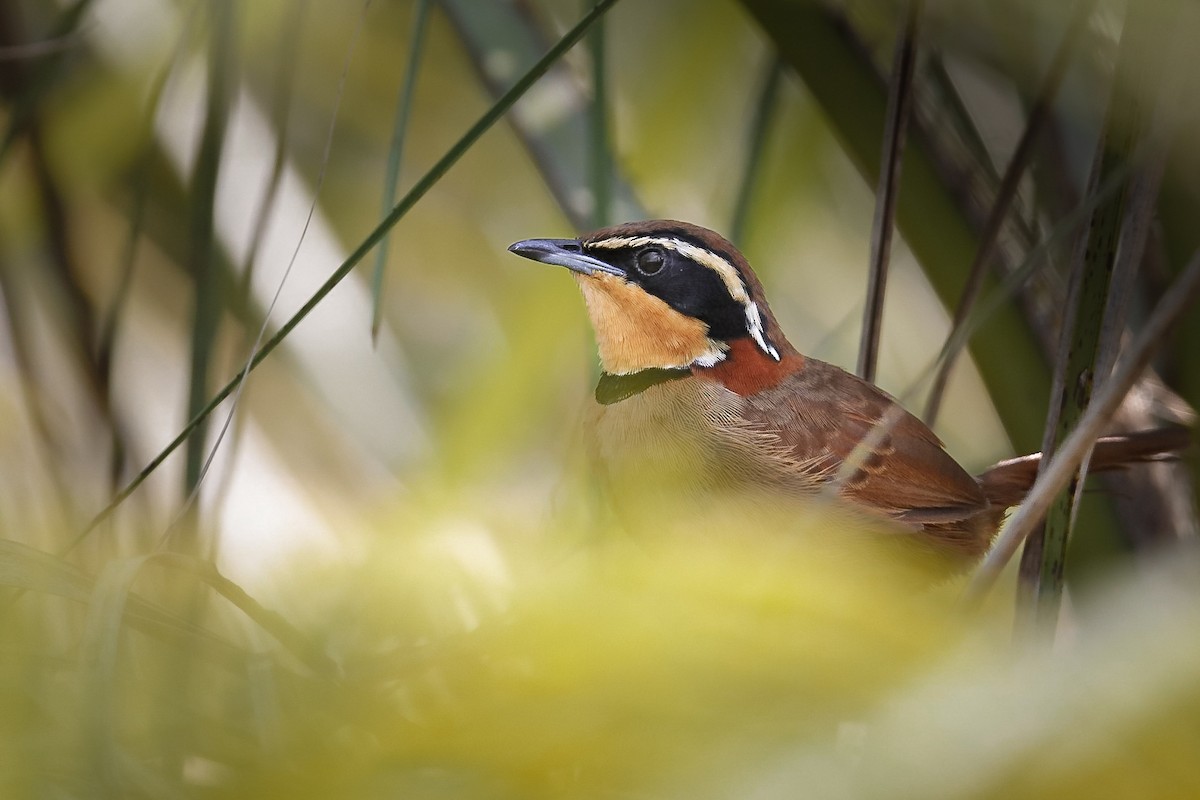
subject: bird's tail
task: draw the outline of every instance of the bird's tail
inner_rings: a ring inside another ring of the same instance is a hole
[[[1191,433],[1187,428],[1175,426],[1104,437],[1097,440],[1089,465],[1089,471],[1108,471],[1118,469],[1134,463],[1158,460],[1170,457],[1188,447],[1191,442]],[[1010,507],[1020,503],[1035,481],[1042,455],[1036,453],[999,462],[978,476],[979,483],[990,503],[997,507]]]

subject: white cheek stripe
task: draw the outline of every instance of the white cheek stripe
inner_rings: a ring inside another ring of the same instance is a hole
[[[747,322],[747,330],[758,346],[776,361],[780,361],[780,356],[776,348],[766,341],[760,313],[756,303],[752,301],[736,269],[723,258],[705,249],[684,241],[668,237],[643,237],[615,237],[589,243],[585,247],[607,249],[636,248],[654,245],[670,249],[714,271],[722,279],[732,299],[744,306]]]
[[[746,306],[746,311],[748,330],[752,337],[762,350],[776,361],[780,361],[780,356],[776,348],[765,340],[764,331],[757,303],[749,302]]]

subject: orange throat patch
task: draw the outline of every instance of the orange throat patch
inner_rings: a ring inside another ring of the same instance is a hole
[[[699,362],[710,366],[723,358],[725,344],[709,338],[707,325],[674,309],[661,299],[615,276],[599,273],[591,276],[574,275],[583,295],[596,338],[603,371],[617,375],[628,374],[650,368],[670,368],[687,367]]]

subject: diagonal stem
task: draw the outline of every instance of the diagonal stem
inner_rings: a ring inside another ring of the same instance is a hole
[[[353,269],[477,141],[488,130],[495,124],[562,55],[581,39],[590,26],[613,6],[618,0],[598,0],[595,6],[572,28],[493,105],[473,125],[426,173],[290,319],[253,354],[242,371],[231,380],[195,415],[172,441],[141,470],[93,519],[64,549],[62,555],[72,551],[122,504],[208,417],[238,386]]]

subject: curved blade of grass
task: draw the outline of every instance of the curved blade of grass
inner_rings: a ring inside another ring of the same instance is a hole
[[[0,585],[36,591],[67,598],[76,601],[86,601],[92,589],[92,580],[79,569],[52,555],[12,540],[0,539]]]
[[[277,641],[300,663],[316,674],[329,676],[336,675],[336,665],[310,640],[282,616],[265,608],[235,583],[222,575],[211,562],[179,553],[160,552],[111,562],[101,574],[91,595],[91,607],[81,642],[81,656],[85,662],[93,662],[101,673],[115,665],[120,636],[126,624],[127,609],[134,597],[131,586],[145,567],[153,565],[186,573],[210,588],[239,610],[258,627]]]
[[[871,240],[871,250],[857,373],[866,380],[874,382],[882,327],[883,308],[903,156],[912,103],[912,87],[915,68],[919,18],[922,6],[921,0],[909,0],[901,30],[898,36],[891,78],[889,84],[882,153],[880,159],[882,166],[877,189]]]
[[[336,674],[337,666],[316,644],[281,615],[264,607],[237,584],[221,574],[211,562],[179,553],[157,553],[148,556],[163,566],[189,574],[212,589],[278,642],[301,663],[317,674],[331,676]]]
[[[101,574],[96,584],[80,644],[80,665],[86,688],[83,694],[88,700],[84,724],[91,777],[108,795],[119,796],[125,794],[120,743],[116,739],[116,683],[117,659],[125,626],[125,607],[133,580],[151,555],[111,562]]]
[[[784,63],[777,57],[772,57],[764,75],[749,132],[746,156],[730,229],[730,239],[737,247],[744,247],[747,221],[760,174],[761,165],[768,139],[778,108],[779,97],[784,71]]]
[[[971,308],[977,300],[1000,234],[1016,196],[1023,176],[1032,159],[1035,144],[1045,125],[1055,98],[1095,4],[1095,0],[1079,0],[1068,27],[1055,53],[1035,102],[1029,112],[1024,129],[1003,176],[984,227],[951,323],[951,334],[963,324]],[[924,418],[931,427],[935,424],[947,383],[955,365],[957,353],[953,353],[941,362],[928,397]]]
[[[73,565],[53,555],[11,540],[0,539],[0,586],[60,597],[75,602],[86,603],[93,595],[96,583],[92,577]],[[226,639],[131,592],[128,598],[127,618],[131,626],[142,632],[176,644],[190,652],[199,652],[215,657],[227,668],[239,668],[248,656],[244,650]]]
[[[417,0],[408,47],[408,58],[402,87],[398,98],[391,143],[389,150],[382,198],[381,217],[394,206],[406,132],[408,128],[417,73],[427,33],[427,25],[431,0]],[[385,235],[378,246],[372,281],[373,302],[371,328],[372,342],[377,341],[381,321],[383,285],[390,236]]]
[[[536,81],[569,49],[577,42],[596,20],[613,6],[618,0],[599,0],[590,12],[571,29],[498,100],[480,118],[428,171],[290,319],[258,348],[243,370],[230,380],[160,453],[154,457],[68,545],[63,552],[70,552],[106,519],[170,456],[237,387],[352,270],[382,238],[441,178],[484,133],[491,128]]]
[[[548,78],[573,96],[574,102],[567,103],[568,109],[551,121],[533,121],[517,107],[509,121],[541,172],[542,178],[573,227],[580,232],[591,229],[600,200],[595,194],[594,170],[598,169],[593,148],[599,145],[592,128],[598,122],[589,110],[592,106],[583,95],[570,71],[560,65],[552,69]],[[442,0],[442,4],[472,60],[480,80],[498,98],[504,90],[503,78],[489,67],[491,56],[500,52],[515,61],[517,71],[533,64],[546,49],[545,37],[531,18],[526,3],[497,3],[492,0]],[[647,215],[628,183],[613,171],[610,154],[603,157],[609,162],[609,215],[621,218],[643,218]]]

